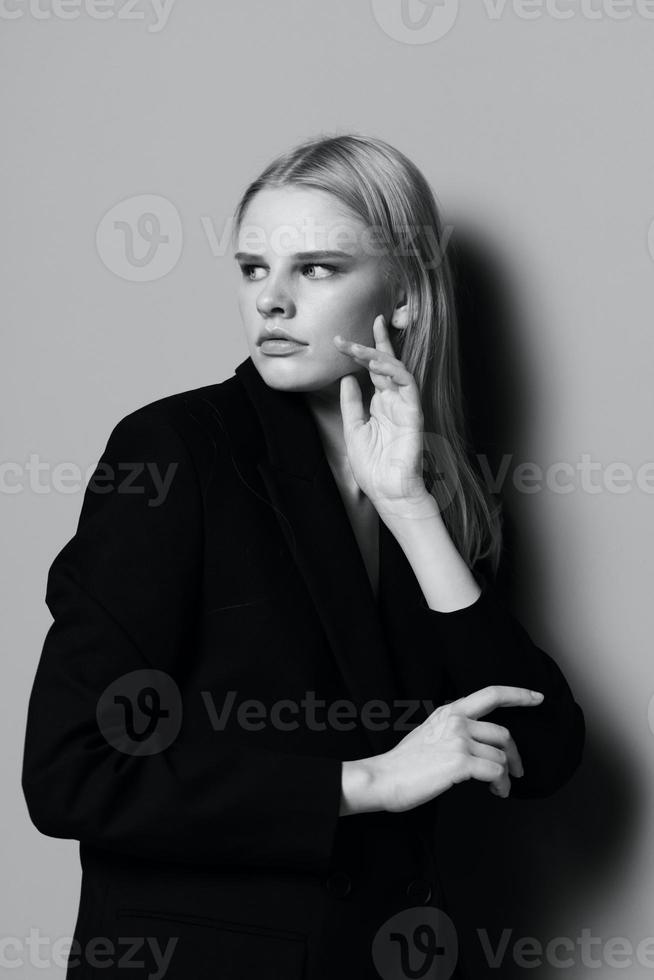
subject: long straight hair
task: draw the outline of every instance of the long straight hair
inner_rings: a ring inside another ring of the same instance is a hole
[[[248,205],[261,189],[291,186],[311,188],[332,194],[370,229],[374,229],[376,250],[382,255],[389,283],[402,283],[408,296],[408,327],[388,326],[394,351],[414,377],[419,390],[424,424],[423,475],[427,488],[438,503],[446,528],[469,568],[483,559],[494,576],[498,570],[502,544],[501,507],[471,465],[469,432],[463,408],[458,327],[452,268],[448,257],[443,225],[433,192],[419,168],[402,153],[383,140],[355,134],[311,138],[274,159],[244,191],[234,214],[233,235],[238,235]]]

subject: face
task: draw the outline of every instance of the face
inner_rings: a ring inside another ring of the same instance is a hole
[[[247,207],[239,232],[236,256],[239,267],[238,301],[250,356],[263,379],[271,387],[291,391],[323,391],[338,396],[339,380],[345,374],[354,373],[367,384],[369,373],[334,345],[334,335],[373,347],[373,321],[381,312],[390,323],[396,296],[377,242],[365,237],[366,225],[330,193],[295,186],[260,190]],[[273,340],[284,332],[300,343]]]

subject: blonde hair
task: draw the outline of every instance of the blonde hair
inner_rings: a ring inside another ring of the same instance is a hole
[[[494,576],[498,570],[502,543],[501,506],[474,470],[468,453],[472,450],[463,406],[457,317],[452,270],[444,239],[444,230],[434,194],[422,173],[406,156],[385,141],[356,134],[312,137],[273,160],[243,193],[234,215],[234,234],[238,234],[248,205],[259,190],[293,185],[312,188],[332,194],[378,235],[389,281],[405,284],[408,304],[408,327],[399,329],[388,324],[394,351],[414,377],[420,393],[427,450],[423,455],[423,473],[427,487],[437,501],[450,536],[469,567],[485,558]]]

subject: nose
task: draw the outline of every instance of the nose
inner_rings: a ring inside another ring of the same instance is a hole
[[[271,276],[266,279],[263,287],[257,298],[256,304],[258,311],[263,317],[280,316],[285,318],[292,317],[295,313],[295,304],[288,288],[280,278]]]

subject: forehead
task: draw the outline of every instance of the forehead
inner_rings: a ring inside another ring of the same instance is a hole
[[[282,254],[323,249],[343,249],[358,254],[362,249],[362,241],[366,228],[365,224],[331,193],[311,188],[283,187],[279,188],[265,188],[257,193],[246,208],[237,238],[237,248],[243,251]]]

